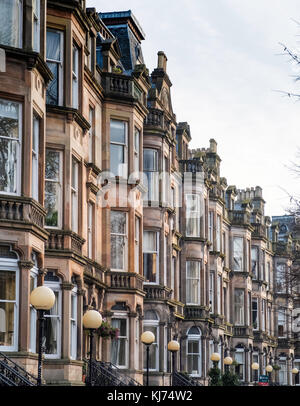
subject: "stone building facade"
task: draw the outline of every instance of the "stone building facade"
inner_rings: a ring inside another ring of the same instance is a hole
[[[48,385],[81,385],[84,361],[88,354],[88,337],[82,326],[82,315],[88,309],[98,309],[109,325],[119,329],[119,340],[105,340],[97,335],[95,353],[98,360],[112,362],[121,372],[143,383],[145,354],[140,338],[142,330],[151,330],[156,337],[150,352],[150,384],[155,385],[170,385],[171,358],[166,346],[171,339],[180,341],[180,350],[176,358],[176,368],[207,386],[212,352],[220,352],[222,370],[224,357],[231,355],[236,361],[236,370],[244,384],[252,384],[256,379],[251,368],[252,362],[259,362],[261,375],[268,364],[279,365],[281,369],[273,372],[273,380],[285,384],[292,384],[291,367],[300,365],[299,337],[293,328],[294,308],[298,307],[298,288],[290,285],[290,274],[296,275],[299,248],[297,226],[289,216],[270,219],[264,215],[264,202],[261,187],[241,190],[229,185],[221,173],[216,141],[212,139],[208,148],[190,150],[191,130],[187,122],[178,123],[172,107],[171,86],[165,52],[158,52],[157,66],[150,75],[144,61],[141,44],[146,36],[132,12],[98,13],[94,8],[86,8],[85,0],[13,0],[4,2],[0,30],[0,350],[35,374],[37,369],[37,313],[30,305],[30,291],[43,283],[55,291],[56,304],[46,316],[44,379]]]

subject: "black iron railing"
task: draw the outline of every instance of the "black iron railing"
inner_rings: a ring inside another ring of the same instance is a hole
[[[31,374],[4,354],[0,352],[0,386],[37,386],[37,378]]]
[[[122,373],[113,363],[107,362],[98,361],[92,360],[92,376],[87,375],[86,379],[86,383],[90,383],[91,386],[142,386],[138,382]],[[90,361],[84,360],[88,368],[88,366]],[[89,371],[89,368],[86,369]]]
[[[196,380],[186,375],[179,372],[173,372],[172,377],[172,386],[204,386]]]

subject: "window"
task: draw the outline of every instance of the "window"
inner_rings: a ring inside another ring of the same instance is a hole
[[[217,215],[217,220],[216,237],[216,251],[220,252],[221,250],[221,216],[219,215]]]
[[[225,287],[223,287],[223,310],[224,308],[223,313],[224,315],[226,320],[228,320],[227,307],[228,309],[227,302],[227,288]]]
[[[158,248],[159,240],[159,233],[150,231],[144,231],[143,244],[143,267],[144,273],[145,283],[159,283],[159,275],[158,271],[159,267],[159,252]]]
[[[282,293],[286,291],[286,284],[287,286],[286,279],[286,270],[287,268],[285,264],[278,264],[276,268],[276,287],[278,292]]]
[[[138,179],[139,167],[139,159],[140,141],[140,131],[136,128],[135,127],[134,140],[134,172],[136,172],[136,176]]]
[[[268,308],[268,331],[271,336],[272,333],[272,308],[270,305]]]
[[[248,325],[250,326],[252,325],[251,321],[252,309],[251,293],[249,292],[248,291],[247,304],[247,311]]]
[[[233,248],[234,254],[233,252],[234,260],[234,270],[237,271],[243,272],[243,248],[243,238],[239,237],[234,237],[233,244]]]
[[[187,339],[187,372],[192,376],[201,376],[201,333],[198,327],[193,326],[188,330]]]
[[[214,282],[214,272],[210,272],[209,285],[209,295],[210,311],[212,313],[214,313],[214,299],[215,295]]]
[[[61,357],[61,317],[62,313],[61,308],[61,288],[60,286],[61,282],[59,278],[53,273],[55,272],[48,271],[45,277],[44,285],[52,289],[55,295],[55,302],[53,307],[45,312],[45,352],[45,358],[52,358],[56,359]]]
[[[139,256],[140,246],[139,248],[140,242],[140,219],[137,217],[135,217],[135,272],[138,273],[139,273],[139,262],[140,254]]]
[[[90,126],[88,140],[88,152],[89,156],[88,159],[90,163],[93,162],[94,162],[94,141],[95,121],[95,112],[94,108],[90,107],[89,108],[89,120]]]
[[[0,351],[17,351],[18,347],[18,303],[19,279],[18,260],[10,258],[0,258]]]
[[[71,296],[71,308],[70,327],[70,358],[74,360],[77,359],[77,288],[76,286],[72,289]]]
[[[220,275],[218,275],[217,280],[217,313],[220,314],[221,314],[222,311],[221,306],[221,298],[222,282],[222,276]]]
[[[35,308],[30,304],[30,333],[29,348],[29,352],[36,353],[36,334],[37,316],[37,312]],[[37,287],[38,269],[37,264],[36,257],[34,254],[33,259],[35,263],[35,264],[31,270],[30,271],[30,294]]]
[[[252,321],[253,329],[255,330],[259,330],[259,325],[258,308],[258,299],[256,298],[252,298]]]
[[[40,0],[33,0],[33,50],[37,52],[40,52]]]
[[[126,271],[127,267],[127,213],[118,211],[111,211],[111,268],[115,270],[122,271]]]
[[[235,372],[239,377],[240,380],[243,381],[245,380],[245,355],[244,350],[236,349],[235,356],[235,360],[237,364],[235,368]]]
[[[33,118],[33,122],[32,151],[32,197],[36,200],[38,201],[39,197],[39,175],[38,177],[39,169],[38,165],[39,161],[39,130],[40,122],[38,118],[34,116]]]
[[[163,178],[162,193],[162,199],[166,207],[167,206],[169,205],[169,200],[170,180],[170,176],[168,166],[168,159],[165,155],[163,158],[163,174],[162,180]]]
[[[0,44],[18,48],[22,48],[23,26],[23,0],[1,0],[0,26]]]
[[[158,153],[156,150],[148,149],[144,149],[143,153],[144,175],[145,179],[144,180],[145,185],[148,190],[147,195],[145,198],[146,202],[158,201],[159,197],[159,185],[158,162]]]
[[[186,303],[189,304],[199,305],[200,303],[200,262],[198,261],[187,261],[186,264],[186,273],[187,271],[186,278],[187,278],[186,283]]]
[[[127,145],[128,131],[128,127],[127,123],[123,121],[111,120],[110,123],[110,170],[113,176],[127,177]]]
[[[243,325],[245,324],[244,309],[244,290],[240,289],[235,289],[234,296],[234,301],[235,319],[235,323],[238,325]]]
[[[265,302],[264,298],[261,302],[261,330],[264,331],[265,331],[266,325],[266,311]]]
[[[88,213],[87,232],[87,236],[88,252],[88,256],[91,260],[92,259],[94,258],[93,253],[93,247],[94,221],[94,206],[93,204],[89,202],[88,205]]]
[[[279,362],[280,369],[279,372],[279,383],[282,385],[287,385],[287,372],[288,374],[287,367],[287,362],[286,358],[281,358]]]
[[[79,106],[79,51],[78,47],[74,44],[73,45],[73,50],[72,57],[73,55],[72,62],[73,60],[72,69],[72,107],[78,110]]]
[[[164,237],[164,258],[163,256],[164,262],[164,284],[166,287],[168,283],[167,278],[167,272],[168,254],[168,237],[166,234]]]
[[[112,328],[119,328],[119,336],[118,340],[111,340],[111,362],[119,368],[127,368],[128,364],[128,320],[124,315],[122,318],[119,316],[113,316],[117,318],[112,318],[111,322]]]
[[[79,165],[77,160],[73,157],[72,158],[72,171],[71,192],[71,203],[72,207],[71,220],[71,227],[74,232],[78,233],[78,222],[79,224],[78,218],[79,198],[78,193],[79,181],[78,183],[79,173]]]
[[[21,148],[22,126],[21,127],[22,119],[22,107],[20,103],[13,102],[8,100],[0,99],[0,193],[9,194],[20,194],[21,184],[20,182],[21,178]]]
[[[252,247],[251,250],[251,271],[253,275],[253,278],[256,279],[258,278],[258,248],[256,247]]]
[[[211,211],[209,213],[209,225],[208,223],[209,229],[209,240],[212,244],[210,247],[211,252],[213,249],[213,245],[214,240],[213,236],[214,220],[214,213],[215,212]]]
[[[48,84],[47,91],[47,104],[56,105],[63,105],[63,32],[49,29],[47,32],[47,43],[46,47],[47,51],[46,53],[47,63],[54,77],[52,81]]]
[[[189,237],[200,237],[200,196],[195,194],[187,194],[186,197],[186,236]]]
[[[139,320],[138,317],[135,321],[135,356],[134,354],[135,362],[135,369],[139,370],[140,369],[139,364],[139,354],[140,336],[140,331]]]
[[[267,266],[266,277],[266,281],[269,285],[270,287],[271,281],[271,271],[270,262],[267,262]]]
[[[146,310],[144,318],[144,331],[150,331],[155,335],[155,340],[153,344],[151,344],[149,354],[149,370],[155,371],[159,371],[159,320],[158,316],[156,312],[152,310]],[[144,369],[146,369],[146,354],[144,354]],[[145,353],[146,351],[145,347],[144,349]]]
[[[279,308],[278,313],[278,337],[283,337],[285,336],[286,328],[286,310],[283,308]]]
[[[176,257],[172,257],[172,261],[171,276],[171,286],[170,286],[172,290],[172,297],[174,300],[175,296],[175,281],[177,266],[177,261]]]
[[[46,151],[45,178],[45,208],[47,212],[45,223],[46,227],[60,228],[62,225],[62,152],[48,149]]]

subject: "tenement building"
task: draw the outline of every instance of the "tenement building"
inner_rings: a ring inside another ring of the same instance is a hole
[[[299,226],[293,216],[267,217],[261,187],[238,189],[221,176],[221,161],[215,139],[211,139],[207,148],[189,149],[192,133],[187,122],[177,122],[172,105],[171,90],[172,84],[167,67],[167,56],[161,50],[157,55],[157,66],[151,74],[146,67],[141,46],[145,33],[132,12],[99,12],[86,6],[84,0],[3,0],[1,4],[0,27],[0,362],[4,355],[36,376],[38,360],[37,312],[30,304],[30,293],[36,286],[45,285],[55,291],[55,305],[46,314],[43,371],[44,382],[49,385],[82,385],[89,354],[89,337],[82,324],[83,313],[92,308],[100,311],[107,329],[117,329],[117,338],[97,330],[93,350],[101,373],[112,367],[119,378],[127,376],[143,385],[146,365],[145,347],[141,341],[142,331],[151,331],[156,339],[150,347],[149,373],[151,385],[171,385],[172,355],[168,350],[169,340],[177,340],[181,347],[175,359],[176,370],[192,381],[207,386],[212,352],[220,353],[219,368],[224,371],[224,357],[231,356],[234,360],[234,368],[243,384],[251,385],[266,373],[266,365],[273,365],[272,381],[283,385],[300,384],[298,375],[292,376],[292,367],[300,367],[300,338],[297,326],[299,299],[298,273],[299,261]],[[260,365],[256,373],[250,366],[255,362]]]

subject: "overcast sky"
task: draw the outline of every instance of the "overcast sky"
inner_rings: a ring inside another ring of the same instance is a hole
[[[145,63],[151,72],[157,65],[157,51],[163,50],[168,58],[168,73],[173,84],[171,97],[178,122],[186,121],[190,124],[192,137],[191,147],[208,147],[210,137],[218,142],[218,152],[221,158],[221,176],[226,177],[229,185],[235,185],[239,188],[261,186],[266,203],[266,215],[279,215],[284,213],[289,204],[287,192],[300,195],[300,179],[295,178],[286,166],[296,159],[297,149],[300,145],[300,102],[282,95],[274,90],[300,91],[300,83],[295,83],[293,77],[297,72],[296,68],[282,52],[279,42],[286,44],[294,50],[300,47],[300,27],[292,19],[300,21],[299,0],[175,0],[171,2],[164,0],[145,1],[141,0],[112,0],[108,8],[107,2],[99,0],[87,0],[87,6],[102,12],[131,10],[140,23],[146,35],[146,40],[142,44]]]

